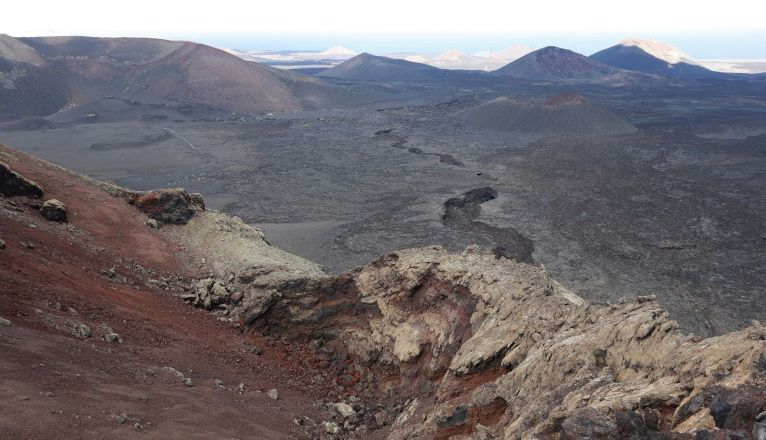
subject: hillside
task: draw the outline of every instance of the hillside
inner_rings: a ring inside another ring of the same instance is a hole
[[[225,215],[205,209],[202,197],[179,190],[135,192],[86,178],[5,147],[0,147],[0,276],[0,348],[5,398],[0,400],[0,422],[11,438],[135,438],[139,432],[146,437],[388,439],[415,438],[677,438],[742,438],[765,431],[766,326],[756,322],[739,331],[708,339],[683,334],[653,297],[643,297],[610,305],[591,305],[558,284],[542,268],[509,260],[471,246],[459,254],[432,247],[397,251],[350,272],[328,277],[314,264],[270,246],[261,232]]]
[[[321,72],[317,76],[351,80],[368,81],[388,81],[401,82],[433,80],[447,76],[450,72],[431,66],[405,60],[372,55],[368,53],[363,53]]]
[[[286,72],[243,60],[224,51],[197,43],[138,38],[44,37],[38,38],[17,38],[2,36],[0,40],[0,80],[4,85],[0,90],[0,119],[10,119],[22,116],[45,116],[62,109],[80,105],[109,96],[163,103],[180,103],[202,105],[238,112],[290,111],[341,104],[349,99],[349,94],[343,89],[315,78],[291,72]]]
[[[500,97],[461,112],[459,116],[473,125],[484,128],[507,131],[537,134],[546,136],[555,135],[602,135],[634,132],[636,128],[627,121],[606,108],[590,102],[580,95],[565,93],[556,96],[543,103],[522,102],[509,97]]]
[[[710,70],[698,64],[687,55],[679,50],[660,42],[629,39],[618,44],[593,54],[590,58],[597,61],[615,68],[652,74],[656,74],[674,78],[685,79],[726,78],[728,75]]]
[[[504,75],[531,80],[539,80],[556,81],[567,80],[590,81],[601,81],[618,78],[622,76],[620,71],[604,64],[573,51],[552,46],[544,48],[531,52],[495,71],[495,75]]]

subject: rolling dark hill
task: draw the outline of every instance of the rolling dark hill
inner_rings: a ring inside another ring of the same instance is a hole
[[[241,59],[224,51],[197,43],[138,38],[48,37],[38,38],[15,38],[3,35],[0,40],[0,119],[11,119],[27,116],[42,116],[109,96],[152,101],[197,104],[239,112],[288,111],[342,104],[351,99],[345,89],[314,77],[276,69]]]
[[[493,72],[497,75],[503,75],[532,80],[559,81],[563,80],[590,81],[599,81],[624,78],[625,74],[619,70],[573,51],[552,46],[548,46],[530,53]]]
[[[427,65],[404,60],[372,55],[368,53],[363,53],[317,74],[318,76],[352,80],[371,81],[392,81],[401,82],[440,79],[453,75],[458,75],[458,72],[452,72]]]
[[[582,96],[571,93],[563,93],[541,104],[521,101],[508,97],[501,97],[484,103],[462,112],[460,116],[470,123],[479,127],[491,129],[545,135],[603,135],[635,132],[636,128],[626,120],[604,107],[590,102]]]
[[[649,41],[628,39],[618,44],[593,54],[590,58],[597,61],[615,68],[645,73],[654,74],[680,79],[722,79],[731,77],[734,75],[713,71],[695,63],[692,59],[676,49],[663,43]]]

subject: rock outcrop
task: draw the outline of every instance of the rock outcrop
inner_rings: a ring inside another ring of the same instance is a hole
[[[43,191],[36,183],[25,178],[12,170],[4,163],[0,162],[0,195],[7,197],[23,196],[35,198],[39,198],[43,196]]]
[[[766,408],[766,329],[760,322],[738,332],[703,340],[683,334],[653,297],[606,306],[592,306],[554,282],[542,269],[506,260],[470,247],[459,256],[434,247],[396,252],[360,269],[339,276],[283,283],[275,287],[276,294],[250,322],[267,333],[284,338],[320,340],[324,351],[333,354],[335,374],[348,380],[343,384],[362,395],[374,395],[402,408],[390,427],[389,438],[448,438],[461,435],[506,438],[691,438],[698,434],[718,438],[727,435],[750,435],[756,428],[757,418]],[[369,414],[368,426],[376,425]]]
[[[46,219],[51,221],[65,223],[63,222],[67,222],[67,213],[65,205],[57,199],[52,199],[45,201],[40,210],[41,215]]]
[[[128,202],[133,205],[153,219],[166,224],[185,224],[198,212],[204,211],[205,207],[202,198],[199,194],[190,194],[182,189],[163,189],[138,193],[128,194]]]

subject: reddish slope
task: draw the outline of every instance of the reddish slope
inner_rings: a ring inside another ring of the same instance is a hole
[[[0,439],[72,439],[135,438],[138,422],[143,438],[301,438],[310,436],[292,420],[303,415],[319,420],[311,398],[296,389],[306,389],[309,379],[296,370],[304,355],[281,344],[266,347],[260,336],[250,333],[240,335],[239,330],[216,320],[212,315],[192,309],[170,293],[179,290],[183,281],[171,281],[164,290],[149,282],[176,274],[183,278],[200,269],[182,267],[174,255],[178,248],[145,225],[147,217],[123,201],[56,167],[1,146],[0,160],[22,175],[37,182],[46,193],[44,198],[56,197],[68,207],[70,225],[49,222],[33,207],[40,202],[19,197],[10,199],[0,197],[0,237],[7,245],[0,253],[0,317],[12,320],[12,326],[0,328]],[[104,323],[120,335],[122,343],[106,342]],[[185,386],[173,371],[163,367],[173,367],[194,380],[192,387]],[[87,324],[94,334],[89,338],[75,335],[77,324]],[[281,397],[275,401],[255,390],[277,388]],[[259,357],[245,349],[254,344],[264,349]],[[224,380],[225,391],[213,387],[213,379]],[[114,267],[115,276],[111,278],[101,271]],[[240,382],[246,384],[244,394],[235,390]],[[127,420],[117,417],[125,412]]]

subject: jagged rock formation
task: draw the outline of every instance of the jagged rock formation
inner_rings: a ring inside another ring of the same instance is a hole
[[[231,353],[230,341],[248,334],[224,333],[209,321],[239,329],[293,347],[289,360],[277,366],[334,380],[324,388],[336,420],[312,425],[323,431],[299,431],[308,438],[444,439],[448,438],[563,439],[609,438],[694,439],[762,438],[766,425],[766,326],[757,322],[739,331],[708,339],[683,334],[658,303],[649,297],[610,305],[592,306],[551,279],[542,268],[509,260],[471,246],[457,255],[436,246],[398,251],[348,273],[329,277],[317,265],[270,246],[261,232],[219,212],[195,210],[183,225],[170,223],[159,229],[147,228],[147,215],[129,203],[137,194],[74,177],[53,166],[25,163],[19,154],[13,163],[20,173],[39,179],[73,210],[72,225],[44,224],[38,229],[27,226],[38,212],[3,201],[1,232],[5,238],[35,240],[37,247],[14,246],[3,251],[1,292],[10,300],[0,303],[0,315],[16,317],[11,328],[23,340],[40,341],[40,325],[52,332],[69,332],[56,341],[77,348],[94,327],[104,340],[90,336],[87,345],[111,344],[93,360],[91,350],[69,350],[93,383],[123,383],[152,362],[170,357],[199,369],[248,374],[232,364],[259,365],[278,360],[273,357],[260,361],[244,360],[241,341]],[[210,409],[225,404],[242,414],[241,401],[224,400],[221,381],[207,394],[182,375],[163,387],[162,396],[194,389]],[[214,312],[217,321],[201,313],[188,313],[180,320],[178,299],[154,290],[162,284],[168,292]],[[178,198],[152,197],[152,212],[176,212]],[[118,369],[124,361],[136,362],[115,379],[107,371],[91,376],[95,364]],[[112,353],[138,339],[161,355],[134,347],[121,358]],[[55,300],[111,317],[98,323]],[[3,350],[13,350],[9,362],[24,358],[23,344],[3,344]],[[195,279],[167,276],[154,280],[155,269],[164,275],[171,268]],[[147,393],[152,391],[154,372],[138,378]],[[89,386],[75,395],[108,398]],[[14,421],[9,429],[19,437],[31,432]],[[205,342],[192,357],[178,358],[187,350],[194,350],[198,340]],[[40,303],[44,285],[57,293]],[[111,329],[105,322],[142,322]],[[18,403],[3,399],[0,406],[5,412]],[[291,395],[280,390],[274,402],[285,402]],[[108,262],[116,266],[97,272],[90,268]],[[94,200],[102,201],[97,210],[82,209]],[[35,414],[32,407],[18,409],[25,418]],[[46,258],[28,258],[31,251],[46,252]],[[261,403],[247,408],[260,412],[269,405]],[[0,155],[10,158],[14,153],[1,148]],[[13,386],[28,391],[21,379]],[[205,355],[208,363],[192,364]],[[31,380],[42,381],[31,373],[24,380]],[[170,417],[164,406],[156,411]],[[156,434],[166,433],[158,422]],[[45,349],[32,358],[49,355]],[[19,367],[13,375],[28,374]],[[141,330],[150,319],[150,331]],[[354,405],[332,399],[345,398]]]
[[[133,205],[153,219],[166,224],[186,224],[193,215],[199,211],[204,211],[205,207],[200,194],[190,194],[182,189],[163,189],[138,193],[133,193],[128,196],[128,202]]]

